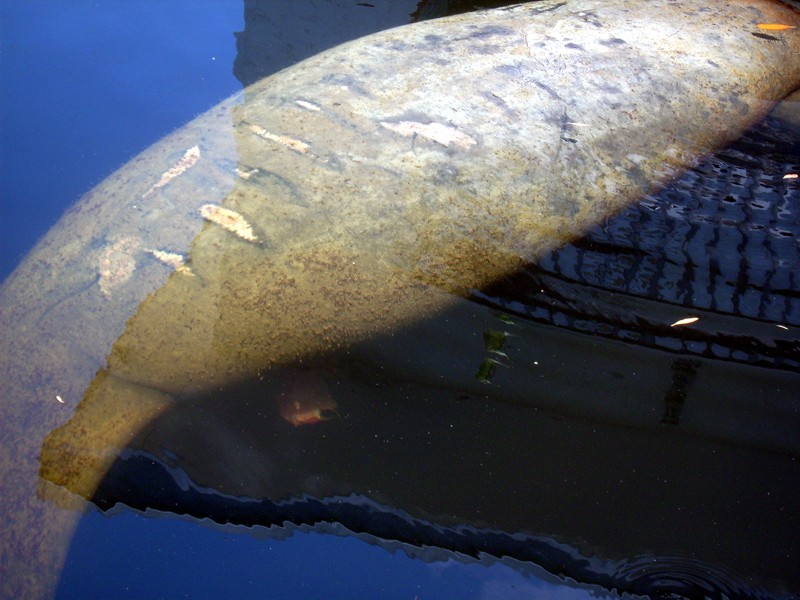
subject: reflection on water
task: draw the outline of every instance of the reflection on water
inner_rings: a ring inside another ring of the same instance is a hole
[[[333,598],[440,598],[518,600],[533,598],[612,599],[620,596],[597,587],[564,582],[531,563],[482,556],[479,560],[435,549],[426,550],[398,543],[378,545],[377,541],[355,536],[337,525],[312,530],[289,525],[269,529],[235,527],[205,528],[151,512],[143,514],[125,510],[106,518],[94,511],[88,512],[79,528],[59,586],[58,597],[70,597],[75,590],[84,590],[83,599],[108,597],[99,590],[113,590],[116,597],[261,597],[303,599]],[[126,539],[127,545],[101,544],[94,529],[111,539]],[[93,592],[84,585],[87,569],[96,574],[98,581]]]
[[[800,164],[800,136],[797,125],[778,118],[770,118],[657,194],[649,196],[589,232],[581,241],[559,248],[519,274],[475,295],[477,299],[535,320],[592,334],[677,352],[791,370],[800,369],[800,348],[791,328],[800,325],[800,279],[796,273],[800,260],[800,199],[796,180],[783,176],[797,171]],[[688,313],[701,318],[690,330],[663,327]],[[800,102],[789,109],[800,114]]]
[[[696,380],[685,382],[681,424],[663,425],[668,402],[664,395],[676,378],[672,356],[514,320],[501,320],[496,313],[478,307],[425,323],[411,331],[350,349],[344,356],[286,374],[277,372],[219,392],[188,397],[137,435],[103,481],[92,501],[107,509],[119,502],[141,510],[152,508],[242,525],[275,526],[286,522],[309,526],[335,522],[354,534],[365,534],[382,545],[400,542],[419,548],[439,548],[469,556],[504,556],[532,563],[584,583],[642,593],[668,589],[691,596],[696,587],[756,594],[739,575],[754,570],[779,577],[792,567],[783,556],[794,544],[794,516],[785,512],[797,484],[790,455],[797,452],[792,428],[781,423],[781,406],[759,416],[736,400],[740,415],[721,408],[732,389],[715,390],[718,379],[730,379],[733,386],[747,386],[746,375],[759,377],[746,397],[757,404],[770,403],[791,380],[771,379],[753,369],[738,373],[698,359]],[[283,419],[273,399],[281,397],[286,382],[306,379],[323,400],[336,399],[338,417],[298,428]],[[487,351],[480,334],[487,326],[504,327],[510,332],[501,366],[489,385],[473,378]],[[572,547],[515,532],[541,532],[569,542]]]

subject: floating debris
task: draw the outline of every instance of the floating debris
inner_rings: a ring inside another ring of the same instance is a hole
[[[308,102],[304,100],[298,100],[294,100],[296,104],[305,109],[312,111],[320,111],[321,109],[320,107],[312,103]]]
[[[467,150],[472,146],[477,144],[477,141],[473,138],[454,127],[435,122],[424,124],[424,123],[409,121],[401,121],[396,123],[386,122],[380,122],[382,127],[406,137],[412,137],[417,135],[446,147],[452,145],[462,150]]]
[[[670,325],[672,327],[688,325],[699,321],[699,317],[688,317],[679,320],[675,322]]]
[[[300,140],[299,140],[271,133],[259,126],[250,123],[249,129],[261,138],[277,143],[301,154],[309,154],[310,145]]]
[[[203,218],[218,225],[241,238],[251,242],[259,242],[250,225],[242,215],[234,211],[215,204],[206,204],[200,207],[200,212]]]
[[[98,283],[103,296],[110,297],[112,290],[128,281],[131,277],[136,267],[136,262],[134,256],[135,252],[139,249],[141,242],[136,236],[126,236],[105,247],[101,256],[98,266],[99,279]]]
[[[789,327],[786,326],[781,324],[776,324],[776,327],[780,328],[784,330],[789,330]]]
[[[787,30],[796,28],[796,26],[783,24],[771,23],[758,23],[757,26],[758,28],[763,30],[778,31]]]
[[[788,173],[784,175],[782,179],[786,180],[789,179],[796,179],[800,176],[796,173]]]
[[[182,174],[197,163],[201,156],[199,146],[196,145],[187,149],[182,158],[172,167],[162,175],[158,182],[151,187],[148,191],[143,194],[142,198],[146,198],[157,190],[165,186],[171,181]]]
[[[176,271],[187,275],[194,276],[189,267],[185,265],[186,259],[182,254],[156,249],[150,249],[147,251],[161,262]]]
[[[64,402],[63,398],[59,395],[56,395],[56,399],[58,402],[63,404]]]
[[[328,420],[338,413],[335,412],[336,403],[334,402],[331,407],[307,407],[300,401],[295,401],[281,408],[280,413],[284,419],[296,427],[315,424],[324,421]]]

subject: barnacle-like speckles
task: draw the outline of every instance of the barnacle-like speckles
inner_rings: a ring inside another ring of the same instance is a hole
[[[134,236],[124,236],[104,248],[99,259],[98,268],[99,279],[98,284],[103,295],[107,297],[112,296],[112,291],[128,281],[132,276],[136,268],[135,254],[141,246],[141,240]]]

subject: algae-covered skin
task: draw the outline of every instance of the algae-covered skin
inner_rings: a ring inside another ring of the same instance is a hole
[[[733,139],[800,84],[800,43],[795,29],[758,35],[757,23],[800,24],[798,13],[780,2],[656,2],[567,0],[542,2],[453,17],[387,31],[335,48],[253,85],[150,148],[97,187],[70,210],[3,285],[0,312],[5,350],[0,360],[2,383],[2,493],[8,526],[2,533],[4,586],[22,590],[44,565],[59,563],[58,543],[73,516],[39,501],[33,486],[42,440],[68,417],[53,400],[58,395],[69,409],[82,402],[73,419],[48,437],[41,455],[42,494],[62,494],[47,481],[89,498],[119,449],[180,396],[231,384],[279,365],[291,365],[387,333],[442,311],[471,289],[481,288],[593,225],[668,180],[707,153]]]
[[[792,14],[768,17],[748,3],[726,8],[689,3],[676,10],[644,16],[623,3],[537,4],[393,30],[329,51],[246,90],[244,104],[232,106],[237,148],[217,148],[219,133],[187,134],[172,154],[198,144],[202,160],[162,189],[179,197],[183,222],[197,216],[197,206],[213,200],[238,213],[257,233],[257,242],[210,225],[187,246],[185,240],[146,241],[147,245],[188,250],[195,279],[177,276],[142,304],[108,359],[112,375],[174,395],[223,383],[267,366],[335,348],[412,321],[449,301],[450,295],[481,287],[587,228],[676,174],[680,168],[734,137],[776,99],[795,88],[797,61],[789,39],[779,46],[752,35],[756,21],[797,18]],[[767,57],[776,53],[784,57],[781,69],[763,69]],[[219,183],[235,166],[248,178]],[[118,285],[120,296],[139,286],[133,278]],[[140,227],[135,218],[119,224]],[[171,190],[181,184],[195,191]],[[158,223],[180,218],[169,214]]]

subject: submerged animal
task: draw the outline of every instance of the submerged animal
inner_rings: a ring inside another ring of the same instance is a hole
[[[332,49],[251,86],[153,146],[89,193],[59,222],[4,284],[0,296],[0,319],[6,350],[0,360],[2,387],[2,492],[5,512],[15,510],[18,526],[2,531],[4,585],[16,591],[63,556],[63,542],[73,515],[36,496],[70,503],[66,490],[90,499],[121,447],[181,399],[299,364],[402,329],[451,307],[470,290],[484,287],[662,185],[763,117],[775,102],[800,87],[800,36],[792,28],[758,36],[757,23],[800,24],[799,12],[776,0],[721,3],[716,1],[548,0],[417,24],[376,34]],[[283,417],[292,422],[320,418],[336,404],[324,403]],[[58,395],[77,410],[65,425],[46,403]],[[42,478],[38,491],[30,483],[39,468]],[[48,543],[32,543],[31,530]]]

